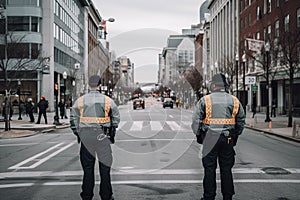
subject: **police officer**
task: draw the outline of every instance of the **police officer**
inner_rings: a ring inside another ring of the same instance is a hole
[[[93,191],[95,183],[94,174],[95,156],[97,156],[99,163],[99,168],[101,181],[100,184],[100,191],[99,193],[102,200],[109,200],[114,199],[112,190],[110,173],[112,162],[112,152],[110,144],[114,142],[114,135],[120,121],[119,111],[114,101],[110,98],[102,94],[98,91],[100,86],[100,78],[98,75],[94,75],[89,78],[90,93],[86,94],[79,98],[73,105],[70,120],[71,128],[76,136],[78,137],[78,141],[81,141],[80,156],[80,160],[84,174],[83,173],[82,191],[80,195],[83,200],[91,200],[94,196]]]
[[[216,176],[217,160],[219,161],[221,181],[221,191],[223,196],[223,200],[231,200],[234,193],[234,187],[232,174],[232,170],[235,160],[235,155],[234,146],[236,145],[238,137],[242,132],[245,124],[245,114],[242,105],[236,97],[231,95],[226,92],[227,86],[226,79],[223,74],[216,74],[212,79],[210,88],[212,93],[201,98],[196,106],[193,114],[192,129],[197,138],[198,143],[203,144],[202,155],[202,162],[204,169],[204,177],[203,182],[204,192],[202,200],[214,200],[216,195]]]

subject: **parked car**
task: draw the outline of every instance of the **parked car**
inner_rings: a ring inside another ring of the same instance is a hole
[[[168,107],[173,108],[173,100],[170,98],[165,98],[163,104],[163,108]]]
[[[133,102],[133,108],[135,111],[138,107],[139,108],[145,109],[145,103],[144,99],[140,98],[136,98],[138,99],[134,99]]]

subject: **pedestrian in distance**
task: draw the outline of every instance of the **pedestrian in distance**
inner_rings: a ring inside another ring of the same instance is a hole
[[[66,105],[63,99],[61,99],[58,105],[60,112],[61,119],[62,119],[67,116],[65,114]]]
[[[46,111],[48,107],[48,102],[45,98],[45,96],[41,96],[41,98],[37,105],[37,106],[39,110],[38,116],[38,120],[37,120],[36,124],[40,124],[41,116],[43,115],[45,122],[46,125],[47,123],[47,116]]]
[[[252,117],[253,119],[256,113],[256,102],[253,102],[252,105],[252,110],[253,114]]]
[[[29,115],[30,121],[30,122],[34,122],[35,121],[33,113],[34,111],[34,103],[32,102],[32,98],[28,98],[28,101],[26,107],[26,114]]]
[[[235,194],[233,181],[232,170],[235,160],[235,152],[234,147],[237,143],[238,137],[242,132],[245,124],[245,114],[242,105],[236,97],[231,95],[226,92],[228,86],[226,80],[225,75],[221,74],[216,74],[212,79],[210,88],[211,90],[211,95],[206,95],[200,99],[195,108],[192,120],[192,129],[197,139],[198,143],[203,144],[202,155],[202,162],[204,169],[204,174],[203,185],[204,191],[202,200],[214,200],[216,195],[216,174],[217,162],[219,162],[221,181],[221,191],[223,196],[223,200],[232,200],[233,195]]]
[[[73,105],[70,117],[70,123],[72,131],[77,137],[78,142],[81,142],[80,151],[80,160],[83,171],[82,190],[80,195],[83,200],[89,200],[93,199],[94,194],[93,192],[95,183],[94,172],[95,161],[97,156],[99,164],[100,179],[100,189],[99,193],[102,200],[110,200],[114,199],[112,189],[110,172],[112,163],[112,155],[111,144],[113,144],[115,135],[120,119],[119,111],[114,101],[98,91],[101,87],[100,77],[97,75],[92,75],[89,79],[90,92],[77,99]]]
[[[275,97],[272,101],[272,105],[271,114],[271,118],[272,116],[276,117],[276,101]]]

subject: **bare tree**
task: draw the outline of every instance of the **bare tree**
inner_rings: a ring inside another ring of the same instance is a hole
[[[10,103],[11,87],[11,83],[12,85],[11,79],[21,79],[20,76],[21,73],[15,73],[18,72],[25,72],[41,70],[45,67],[45,62],[49,61],[49,57],[42,57],[41,51],[37,49],[29,52],[29,44],[23,42],[26,35],[19,36],[14,32],[10,32],[5,34],[5,45],[3,45],[2,51],[0,57],[0,74],[4,81],[4,86],[6,93],[4,104],[5,111],[5,131],[8,131],[10,128],[10,124],[9,120],[10,116],[10,109],[11,101]]]
[[[294,83],[294,77],[300,70],[299,61],[300,63],[300,29],[295,27],[290,30],[282,30],[279,39],[278,37],[279,56],[278,56],[281,65],[284,69],[289,78],[289,89],[288,114],[288,127],[292,127],[292,121],[294,106],[294,97],[293,99],[294,89],[293,87]]]
[[[226,77],[229,85],[229,90],[232,95],[234,87],[233,89],[234,78],[236,75],[235,61],[234,58],[230,58],[229,56],[224,56],[224,60],[223,62],[224,64],[222,68],[220,68],[220,72],[224,74],[225,74]]]

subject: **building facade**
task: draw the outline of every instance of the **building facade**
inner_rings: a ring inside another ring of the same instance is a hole
[[[289,99],[290,89],[290,85],[288,72],[290,68],[287,65],[286,59],[294,60],[293,69],[299,69],[300,41],[300,1],[286,0],[258,0],[254,1],[240,1],[240,7],[239,11],[240,15],[240,28],[239,49],[240,55],[245,53],[245,68],[239,71],[245,70],[246,76],[255,76],[257,81],[254,88],[247,84],[248,98],[248,107],[253,104],[257,105],[259,110],[264,111],[267,105],[271,106],[274,100],[279,114],[286,114],[289,102],[292,101],[295,115],[300,115],[300,96],[296,91],[292,96],[293,100]],[[247,38],[258,40],[265,45],[270,43],[270,49],[267,53],[263,45],[260,52],[251,51],[247,42]],[[294,77],[293,88],[300,88],[300,75],[299,70],[295,70],[293,74]],[[269,83],[267,83],[266,74],[267,69],[269,76]],[[291,53],[287,57],[287,53],[284,49],[289,49]],[[268,65],[265,63],[267,54],[269,60]],[[289,42],[283,38],[290,38]]]

